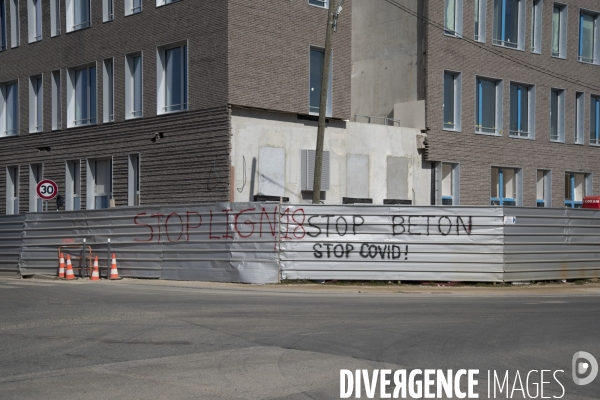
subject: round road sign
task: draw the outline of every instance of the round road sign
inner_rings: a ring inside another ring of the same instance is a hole
[[[58,186],[54,181],[45,179],[39,182],[37,186],[37,195],[42,199],[47,201],[53,199],[58,193]]]

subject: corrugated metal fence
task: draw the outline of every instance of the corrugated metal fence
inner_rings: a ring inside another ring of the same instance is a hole
[[[58,246],[77,259],[83,239],[104,268],[108,265],[109,252],[116,253],[121,276],[130,277],[256,283],[272,283],[282,279],[492,281],[546,280],[600,277],[600,211],[562,209],[479,207],[406,207],[359,205],[283,205],[268,203],[221,203],[206,205],[123,208],[93,211],[33,213],[22,216],[0,218],[0,243],[5,250],[0,260],[3,271],[19,270],[22,275],[43,274],[56,275]]]

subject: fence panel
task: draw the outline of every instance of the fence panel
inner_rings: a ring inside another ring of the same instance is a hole
[[[8,215],[0,217],[0,273],[5,274],[19,274],[19,262],[25,215]]]

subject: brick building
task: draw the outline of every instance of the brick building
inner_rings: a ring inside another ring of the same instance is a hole
[[[456,184],[460,178],[460,204],[494,204],[534,206],[579,207],[584,196],[599,193],[600,165],[598,161],[600,96],[600,38],[597,26],[600,19],[600,5],[594,0],[576,0],[558,3],[546,0],[505,0],[475,1],[457,0],[446,2],[429,1],[426,15],[435,25],[427,24],[427,65],[426,88],[427,94],[428,160],[449,163],[442,175],[455,168]]]
[[[284,163],[294,186],[272,194],[260,189],[261,176],[269,182],[269,171],[252,170],[252,159],[259,155],[240,152],[237,159],[233,155],[236,114],[253,113],[252,122],[286,119],[308,144],[316,134],[314,99],[310,97],[321,77],[317,67],[323,51],[327,1],[308,0],[285,3],[273,0],[250,3],[245,1],[163,0],[5,0],[1,1],[0,92],[0,187],[5,188],[6,202],[0,202],[0,213],[13,213],[42,210],[34,189],[40,179],[56,180],[67,210],[138,205],[238,200],[250,200],[255,194],[290,195],[292,200],[302,200],[299,166],[300,150],[290,153],[289,147],[300,139],[292,137],[278,148],[285,150]],[[334,43],[329,114],[331,124],[345,130],[350,111],[351,0],[346,2]],[[257,166],[269,167],[269,150]],[[234,191],[234,180],[238,179],[243,190]],[[339,192],[333,201],[338,202],[347,194]],[[269,147],[269,137],[259,147]],[[266,136],[277,137],[277,131]]]

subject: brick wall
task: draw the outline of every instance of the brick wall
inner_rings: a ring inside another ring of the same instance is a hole
[[[309,98],[309,46],[324,47],[328,10],[309,5],[307,0],[282,1],[276,0],[262,0],[258,2],[249,2],[245,0],[229,0],[229,67],[230,71],[229,88],[230,104],[296,113],[308,114]],[[352,2],[348,0],[344,4],[337,32],[333,37],[333,116],[345,119],[350,118],[351,70],[351,38]]]
[[[600,66],[582,64],[577,61],[579,33],[579,8],[600,11],[600,4],[595,0],[572,0],[564,2],[569,6],[568,14],[567,55],[566,60],[551,57],[552,1],[544,1],[542,32],[542,55],[530,53],[531,33],[531,0],[527,0],[527,11],[525,29],[525,51],[514,50],[492,45],[493,11],[493,0],[487,0],[486,41],[484,46],[526,63],[545,68],[596,88],[595,90],[535,71],[533,67],[527,67],[488,52],[462,40],[444,35],[443,31],[431,26],[427,26],[427,93],[428,159],[432,161],[460,162],[461,166],[461,205],[480,205],[489,204],[490,192],[490,166],[518,167],[523,169],[523,205],[536,206],[536,183],[537,169],[552,169],[552,202],[554,207],[562,207],[564,197],[564,172],[592,172],[594,179],[594,194],[600,194],[600,165],[597,161],[600,154],[600,148],[589,145],[590,94],[600,94]],[[502,79],[504,83],[503,112],[503,135],[499,137],[475,134],[475,98],[476,76]],[[509,87],[511,81],[536,85],[536,124],[535,141],[508,137],[509,117]],[[442,131],[443,95],[443,73],[445,69],[462,73],[462,132]],[[550,143],[550,88],[566,89],[565,143]],[[574,145],[575,95],[576,91],[585,92],[586,103],[584,145]],[[465,38],[474,39],[474,0],[463,0],[463,34]],[[444,1],[432,0],[427,2],[427,17],[443,25]]]

